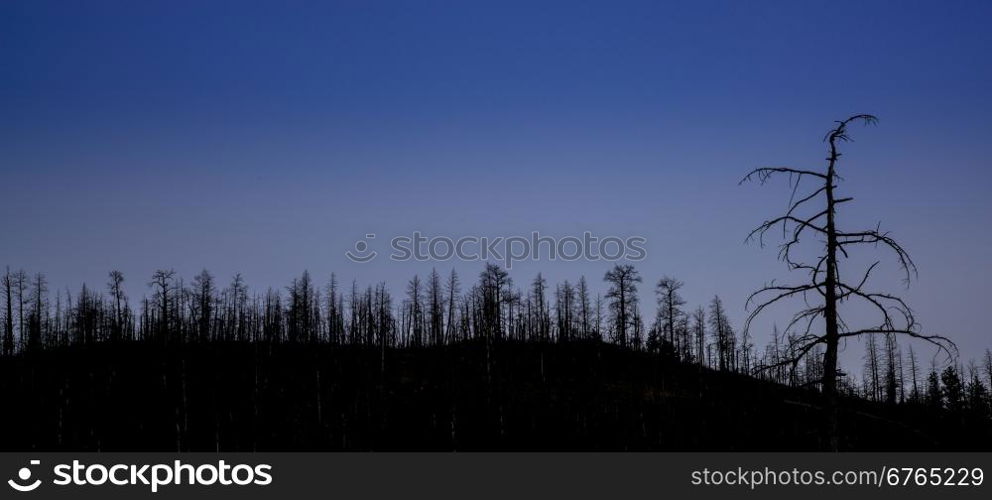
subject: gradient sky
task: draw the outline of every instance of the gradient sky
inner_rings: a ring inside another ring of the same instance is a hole
[[[720,293],[739,327],[747,293],[769,279],[790,277],[772,249],[742,244],[748,229],[785,208],[789,192],[783,181],[762,187],[736,185],[749,168],[769,164],[819,168],[825,155],[822,137],[833,121],[854,113],[875,113],[880,126],[855,129],[840,170],[856,203],[844,208],[842,223],[872,228],[878,220],[907,246],[920,268],[919,281],[905,294],[926,328],[954,337],[967,360],[992,343],[983,314],[990,298],[992,207],[989,138],[992,128],[992,2],[487,2],[78,2],[4,1],[0,9],[0,265],[46,272],[54,288],[102,285],[110,268],[124,271],[131,295],[140,296],[153,269],[172,267],[188,278],[205,266],[225,282],[239,270],[254,287],[282,286],[305,268],[322,279],[335,270],[344,281],[389,282],[397,293],[412,274],[428,272],[432,264],[383,260],[357,266],[343,256],[366,232],[379,235],[372,247],[382,252],[389,237],[417,232],[443,236],[542,234],[642,235],[648,239],[642,294],[650,317],[653,283],[665,273],[686,281],[684,294],[692,306]],[[541,269],[551,282],[586,275],[599,287],[608,263],[520,262],[511,274],[522,285]],[[455,266],[467,282],[476,279],[481,263],[437,263],[442,273]],[[891,264],[878,276],[877,288],[900,290]],[[783,324],[791,308],[783,308],[766,319]]]

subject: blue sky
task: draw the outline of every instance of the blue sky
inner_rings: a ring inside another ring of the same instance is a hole
[[[846,192],[858,198],[841,220],[857,228],[881,222],[908,247],[920,267],[920,280],[906,293],[925,327],[953,336],[967,359],[991,344],[982,312],[988,301],[992,174],[988,157],[992,78],[992,5],[987,2],[424,2],[11,2],[0,3],[0,264],[46,272],[55,287],[103,284],[109,269],[124,270],[132,295],[145,294],[147,278],[155,268],[172,267],[188,277],[205,266],[224,280],[241,271],[254,286],[282,286],[305,268],[322,277],[335,270],[345,281],[401,283],[432,265],[383,260],[356,266],[343,256],[366,232],[379,234],[376,244],[417,231],[438,236],[593,233],[646,236],[648,257],[637,265],[645,279],[643,300],[650,305],[652,284],[664,273],[682,278],[691,305],[721,294],[739,326],[747,292],[772,278],[789,278],[773,249],[742,245],[749,228],[782,210],[789,196],[785,185],[736,186],[748,169],[767,164],[819,167],[825,154],[822,138],[832,121],[857,112],[880,116],[879,127],[855,130],[842,165]],[[514,267],[512,275],[522,285],[540,269],[553,281],[585,275],[597,284],[608,266],[601,262],[527,262]],[[481,264],[437,263],[442,272],[455,266],[470,282]],[[891,265],[877,280],[879,288],[899,289]],[[788,308],[768,318],[784,324]]]

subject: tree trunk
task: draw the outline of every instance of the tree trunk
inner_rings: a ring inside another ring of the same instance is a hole
[[[839,451],[839,435],[837,388],[837,366],[839,335],[837,308],[836,274],[838,241],[835,223],[835,201],[833,189],[834,167],[839,156],[832,136],[830,141],[831,151],[825,189],[827,201],[827,239],[826,276],[824,284],[825,305],[824,310],[826,333],[825,343],[826,347],[823,362],[822,387],[825,411],[825,440],[826,448],[831,451]]]

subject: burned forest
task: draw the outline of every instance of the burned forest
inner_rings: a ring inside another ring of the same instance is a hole
[[[206,270],[187,282],[170,270],[159,270],[138,287],[150,292],[133,304],[123,274],[111,271],[106,288],[49,293],[44,275],[8,270],[2,277],[4,314],[0,385],[4,400],[4,450],[169,451],[365,450],[811,450],[826,448],[820,429],[826,400],[819,385],[825,373],[818,345],[800,358],[798,334],[773,332],[769,345],[756,346],[732,325],[720,298],[690,308],[678,293],[683,283],[669,276],[658,279],[656,317],[643,318],[637,287],[644,281],[632,265],[617,265],[604,274],[603,293],[595,293],[586,279],[549,285],[540,274],[524,287],[516,287],[505,270],[488,263],[474,282],[463,282],[455,272],[412,278],[401,298],[394,298],[387,286],[342,285],[333,275],[321,286],[305,271],[283,290],[250,291],[239,274],[223,286]],[[869,343],[864,376],[837,379],[838,448],[845,449],[973,449],[990,444],[989,381],[992,357],[987,351],[982,363],[926,370],[920,352],[888,335]]]

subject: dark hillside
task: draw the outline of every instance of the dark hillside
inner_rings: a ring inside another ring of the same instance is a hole
[[[150,343],[102,344],[57,348],[0,359],[0,390],[4,403],[0,418],[3,450],[197,451],[342,450],[813,450],[819,447],[818,393],[688,364],[656,354],[632,351],[594,340],[564,343],[468,342],[430,347],[385,349],[318,344],[215,342],[164,347]],[[908,404],[891,406],[849,398],[842,413],[843,447],[861,450],[989,449],[991,441],[988,425],[968,425],[966,420]]]

